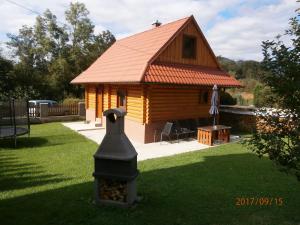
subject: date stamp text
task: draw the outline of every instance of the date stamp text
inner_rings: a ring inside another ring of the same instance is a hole
[[[284,199],[280,197],[238,197],[236,198],[235,199],[235,205],[239,207],[242,206],[282,206],[284,203]]]

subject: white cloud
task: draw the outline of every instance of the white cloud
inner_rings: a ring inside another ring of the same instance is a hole
[[[258,60],[262,59],[261,46],[262,41],[268,40],[273,40],[275,36],[284,32],[288,27],[288,19],[293,16],[296,16],[294,12],[297,6],[297,2],[290,0],[283,0],[278,3],[262,7],[255,10],[250,8],[242,8],[238,16],[218,23],[207,32],[207,38],[211,44],[216,54],[236,59],[254,59]]]
[[[87,7],[90,12],[90,17],[95,25],[95,31],[99,32],[104,29],[109,29],[119,38],[150,28],[152,23],[157,19],[164,23],[184,17],[193,14],[206,35],[208,40],[216,54],[236,59],[261,59],[260,51],[260,45],[262,40],[271,39],[279,33],[281,33],[287,28],[288,20],[293,14],[296,4],[294,0],[281,0],[272,4],[268,1],[267,5],[258,4],[259,1],[247,0],[209,0],[153,0],[149,1],[133,0],[81,0]],[[29,25],[33,25],[36,15],[5,0],[0,0],[0,41],[5,41],[5,33],[16,33],[23,24]],[[23,0],[18,3],[24,5],[29,8],[42,13],[45,9],[49,8],[57,16],[60,21],[64,21],[64,12],[68,7],[70,1],[52,0]],[[227,10],[231,10],[235,13],[229,18],[220,13]],[[254,8],[255,4],[258,8]]]
[[[189,16],[192,14],[203,24],[205,24],[216,17],[219,11],[226,7],[231,7],[239,0],[224,0],[221,4],[219,0],[204,1],[186,0],[177,1],[179,0],[163,0],[165,1],[158,0],[146,1],[134,0],[112,1],[93,1],[87,0],[82,2],[84,2],[89,10],[90,10],[93,21],[98,21],[96,23],[112,25],[111,30],[118,35],[122,35],[124,33],[133,33],[144,30],[149,28],[153,22],[157,19],[163,22],[167,22],[184,17]]]

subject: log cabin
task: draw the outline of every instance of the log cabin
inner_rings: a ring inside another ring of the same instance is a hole
[[[125,120],[125,133],[136,142],[149,143],[154,141],[154,134],[156,129],[162,129],[166,122],[183,119],[209,119],[210,98],[214,83],[219,87],[240,87],[241,85],[237,80],[222,70],[211,48],[193,16],[178,20],[162,25],[156,22],[152,28],[143,32],[118,40],[107,50],[87,69],[74,79],[70,83],[85,85],[86,120],[92,122],[99,121],[104,127],[106,122],[102,118],[103,111],[110,108],[123,107],[128,111]]]

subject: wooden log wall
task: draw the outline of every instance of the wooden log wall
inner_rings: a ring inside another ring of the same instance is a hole
[[[116,108],[117,106],[117,96],[118,90],[120,90],[125,91],[126,95],[126,102],[127,118],[142,123],[144,122],[144,115],[143,111],[144,109],[144,105],[143,90],[142,85],[112,85],[106,84],[108,85],[104,85],[103,94],[103,110],[106,110],[110,108]]]
[[[87,85],[89,86],[86,86],[86,108],[89,109],[95,109],[96,107],[96,86],[91,85]]]
[[[117,94],[118,90],[122,90],[126,92],[126,102],[127,118],[133,120],[142,124],[172,120],[196,118],[209,118],[209,113],[211,93],[211,88],[204,88],[183,86],[151,85],[147,87],[143,85],[104,85],[103,92],[103,110],[117,107]],[[96,105],[96,86],[89,86],[87,95],[88,107],[91,109],[95,109]],[[208,104],[199,103],[199,94],[205,90],[209,91]]]
[[[110,107],[112,108],[116,108],[117,106],[117,93],[118,87],[116,86],[111,86],[110,97],[110,105],[111,103]]]
[[[137,86],[135,87],[131,87],[127,89],[127,100],[126,98],[127,104],[127,116],[138,122],[143,123],[143,113],[144,115],[143,108],[143,103],[142,90],[141,86]]]
[[[156,60],[156,61],[161,62],[169,62],[187,64],[194,65],[198,65],[212,67],[218,67],[213,55],[210,51],[209,48],[204,40],[202,36],[198,31],[194,23],[190,22],[186,27],[170,44],[160,55]],[[184,34],[193,36],[197,38],[196,47],[197,48],[196,53],[196,57],[195,59],[191,59],[183,58],[182,55],[182,44],[183,36]]]
[[[104,85],[103,92],[103,109],[104,111],[110,108],[110,86],[108,85]]]
[[[199,103],[199,98],[200,92],[203,92],[204,88],[179,87],[169,86],[171,87],[159,86],[151,86],[148,91],[148,100],[146,106],[146,123],[176,120],[180,119],[203,118],[208,118],[209,116],[210,101],[211,95],[211,89],[206,89],[209,93],[208,99],[209,99],[207,104],[203,103]]]

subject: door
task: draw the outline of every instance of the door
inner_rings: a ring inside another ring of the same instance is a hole
[[[96,118],[102,118],[103,106],[103,93],[102,95],[103,90],[102,87],[97,87],[96,92]]]

